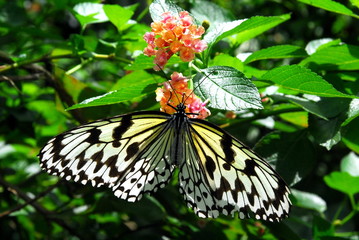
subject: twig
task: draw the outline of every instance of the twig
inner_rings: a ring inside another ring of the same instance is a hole
[[[32,65],[27,65],[26,68],[28,70],[36,73],[40,73],[44,74],[45,79],[56,91],[59,95],[60,98],[62,102],[66,103],[67,106],[71,106],[75,104],[75,103],[71,95],[69,95],[67,91],[66,91],[61,83],[55,78],[51,72],[51,69],[49,71],[43,67],[39,65],[31,64]],[[81,109],[75,109],[71,111],[72,116],[79,122],[81,123],[85,123],[87,122],[85,118],[84,119],[81,113]],[[51,68],[51,62],[47,62],[49,63],[44,63],[49,67],[47,68]]]
[[[36,73],[32,74],[23,76],[0,76],[0,81],[31,81],[40,79],[44,77],[45,76],[44,73]]]
[[[50,192],[59,185],[60,181],[58,182],[47,189],[36,196],[36,197],[29,200],[24,203],[17,206],[12,209],[0,213],[0,218],[5,217],[9,215],[14,212],[18,211],[28,205],[30,205],[38,200]],[[8,191],[12,192],[13,194],[17,195],[17,193],[18,192],[14,191],[14,187],[9,187],[9,183],[8,185],[4,180],[5,179],[0,178],[0,184],[8,187]]]
[[[47,219],[61,226],[62,228],[67,230],[68,232],[74,236],[78,237],[80,239],[86,239],[80,235],[77,231],[70,226],[63,220],[54,216],[56,214],[53,212],[48,210],[38,203],[36,201],[40,198],[42,197],[54,188],[59,184],[59,182],[52,186],[50,188],[39,194],[39,196],[35,198],[31,198],[17,187],[7,182],[0,176],[0,185],[1,185],[10,192],[17,196],[25,201],[25,204],[20,205],[22,206],[22,207],[18,209],[18,210],[27,205],[30,205],[35,208],[35,210],[41,214]],[[6,214],[2,213],[3,217],[9,214]]]

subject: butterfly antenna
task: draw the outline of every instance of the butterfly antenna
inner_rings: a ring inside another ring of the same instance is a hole
[[[170,79],[160,66],[157,64],[156,64],[157,66],[161,71],[173,91],[175,92],[175,89],[171,83],[170,80],[168,80],[166,79]],[[172,99],[172,95],[173,95],[171,91],[170,93],[170,97],[167,103],[167,105],[168,105],[174,109],[176,110],[177,109],[168,102]],[[181,102],[177,94],[174,94],[178,101],[179,102]]]
[[[210,75],[216,71],[214,70],[209,73],[209,75],[208,75],[202,71],[200,71],[202,70],[196,67],[196,69],[199,73],[204,75],[205,76],[191,92],[184,101],[183,104],[193,93],[194,95],[194,92],[202,83],[204,81],[208,78],[210,78]]]

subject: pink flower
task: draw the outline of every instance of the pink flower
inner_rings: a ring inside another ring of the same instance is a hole
[[[202,41],[198,39],[196,39],[193,41],[192,48],[193,50],[198,53],[204,51],[207,47],[207,46],[206,42]]]
[[[194,59],[195,55],[194,50],[188,47],[182,47],[180,50],[180,59],[185,62],[189,62]]]
[[[155,35],[153,32],[146,32],[144,36],[144,39],[147,43],[152,45],[153,43],[154,45]]]
[[[188,115],[188,117],[193,118],[197,118],[204,119],[210,115],[210,111],[205,107],[207,103],[206,101],[204,102],[194,94],[192,90],[188,88],[188,79],[180,73],[174,72],[171,76],[171,80],[164,83],[162,88],[157,88],[156,93],[156,100],[160,102],[161,107],[161,111],[169,113],[174,113],[177,111],[172,107],[175,107],[182,102],[185,101],[184,103],[186,106],[185,113],[193,113]]]
[[[162,21],[151,23],[151,32],[148,32],[143,36],[148,45],[144,50],[144,54],[148,56],[155,56],[154,62],[156,65],[153,69],[158,70],[164,67],[170,57],[175,53],[179,53],[181,60],[187,62],[193,60],[195,56],[195,52],[202,52],[207,48],[207,44],[203,40],[199,40],[205,31],[203,27],[194,25],[192,17],[185,11],[181,11],[177,17],[168,12],[162,13]]]

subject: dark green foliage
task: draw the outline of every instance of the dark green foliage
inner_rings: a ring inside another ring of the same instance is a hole
[[[354,239],[358,235],[359,149],[359,54],[358,1],[308,0],[292,1],[182,1],[178,4],[163,0],[157,0],[151,8],[143,1],[126,1],[129,5],[123,7],[123,1],[59,0],[34,1],[12,0],[0,2],[0,234],[3,239],[229,239]],[[163,74],[152,70],[154,60],[140,53],[147,46],[142,35],[150,30],[151,17],[157,21],[163,11],[179,12],[183,9],[190,11],[198,24],[208,20],[209,27],[204,38],[208,44],[208,49],[197,56],[192,64],[185,63],[175,56],[168,63],[165,72],[169,74],[176,71],[195,78],[193,84],[196,94],[209,99],[212,115],[208,120],[219,125],[248,145],[255,146],[255,150],[273,164],[293,190],[292,195],[293,208],[289,218],[278,224],[222,216],[217,219],[200,219],[188,209],[178,191],[177,176],[167,186],[152,196],[145,196],[140,202],[130,203],[117,199],[107,187],[98,189],[71,182],[61,181],[40,170],[37,155],[40,149],[50,138],[81,123],[119,114],[142,110],[159,110],[159,105],[155,100],[155,89],[166,80]],[[208,76],[196,73],[201,68]],[[223,95],[215,95],[219,90]]]

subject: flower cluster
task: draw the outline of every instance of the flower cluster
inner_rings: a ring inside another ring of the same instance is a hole
[[[194,94],[192,90],[188,88],[188,79],[184,77],[181,73],[174,72],[171,76],[171,80],[164,83],[162,88],[157,88],[156,93],[156,100],[160,103],[161,107],[161,111],[171,114],[177,112],[172,106],[176,107],[179,104],[185,99],[186,110],[184,110],[188,113],[195,113],[193,114],[189,114],[188,117],[195,118],[204,119],[210,115],[210,111],[204,106],[208,103],[206,101],[202,103],[202,100]]]
[[[194,59],[196,53],[202,52],[207,48],[207,44],[203,40],[199,40],[205,31],[202,26],[193,25],[193,19],[186,10],[179,13],[179,17],[173,16],[169,11],[162,14],[163,19],[158,22],[153,22],[151,25],[151,32],[144,33],[144,40],[149,44],[144,50],[144,54],[148,56],[155,56],[154,62],[156,65],[153,69],[158,70],[162,69],[172,55],[178,52],[182,61],[188,62]]]

